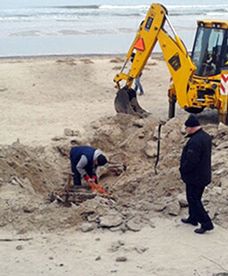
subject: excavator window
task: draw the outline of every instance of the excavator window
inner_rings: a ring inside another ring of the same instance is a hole
[[[196,66],[197,66],[196,75],[203,76],[210,76],[215,75],[220,73],[221,68],[224,64],[224,59],[227,53],[227,30],[223,29],[215,28],[211,28],[199,26],[197,31],[193,50],[192,55],[192,59]]]

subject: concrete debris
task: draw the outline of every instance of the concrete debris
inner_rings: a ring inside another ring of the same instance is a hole
[[[81,231],[84,232],[89,232],[93,230],[94,230],[95,226],[91,223],[83,223],[80,227]]]
[[[183,208],[188,207],[188,203],[186,197],[186,195],[184,194],[178,194],[177,199],[181,208]]]
[[[130,219],[130,220],[126,222],[126,225],[127,229],[128,229],[134,232],[137,232],[141,230],[142,226],[138,218],[134,218]]]
[[[144,151],[145,149],[145,153],[147,157],[151,158],[155,158],[157,155],[157,142],[153,141],[148,141],[146,145]]]
[[[100,217],[100,221],[99,225],[102,227],[107,228],[116,227],[122,224],[123,220],[121,216],[117,214],[118,215],[110,214],[112,215],[108,215]]]
[[[180,206],[179,202],[175,201],[171,202],[169,205],[168,203],[167,210],[168,214],[174,216],[178,216],[180,213]]]

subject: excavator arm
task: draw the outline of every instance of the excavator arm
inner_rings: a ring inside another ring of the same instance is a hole
[[[139,113],[141,114],[145,111],[139,106],[136,98],[136,94],[131,87],[135,78],[140,76],[157,42],[159,42],[165,62],[166,62],[173,81],[173,91],[171,96],[174,100],[176,99],[181,107],[188,106],[187,92],[189,82],[196,69],[183,43],[174,30],[169,20],[167,11],[164,6],[157,4],[152,4],[149,9],[144,20],[141,22],[135,38],[128,52],[123,66],[120,73],[115,76],[114,81],[119,90],[116,97],[115,102],[116,111],[126,113]],[[172,37],[164,28],[165,23],[167,23],[173,34]]]

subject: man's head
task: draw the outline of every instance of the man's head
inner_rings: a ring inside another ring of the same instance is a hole
[[[186,133],[188,134],[192,134],[194,133],[201,128],[201,126],[199,122],[197,117],[196,116],[191,114],[185,122]]]
[[[96,160],[96,165],[99,166],[104,166],[108,161],[106,157],[102,154],[98,155],[98,156]]]

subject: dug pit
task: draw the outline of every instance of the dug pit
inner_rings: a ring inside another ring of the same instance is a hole
[[[152,225],[153,216],[177,216],[186,211],[186,203],[183,184],[180,179],[179,170],[179,160],[182,148],[186,140],[182,127],[185,118],[176,118],[168,121],[161,129],[161,142],[160,157],[156,174],[154,168],[157,158],[158,126],[159,122],[151,116],[141,119],[128,115],[117,115],[113,117],[107,117],[93,123],[86,131],[88,135],[84,137],[76,130],[65,130],[63,136],[54,138],[48,147],[31,147],[22,144],[18,141],[8,146],[0,146],[0,227],[18,233],[24,233],[30,231],[39,231],[50,232],[72,227],[86,231],[90,231],[97,228],[103,228],[115,231],[138,231],[145,225]],[[98,173],[100,177],[100,182],[111,193],[111,197],[105,197],[99,194],[91,195],[80,202],[76,202],[66,207],[57,200],[50,200],[49,195],[55,191],[63,189],[68,177],[69,167],[69,160],[66,155],[70,148],[70,143],[73,139],[76,144],[89,144],[103,150],[112,162],[125,165],[126,170],[121,170],[117,174],[104,167]],[[208,124],[203,126],[213,136],[213,153],[212,157],[213,173],[213,183],[207,187],[204,198],[204,203],[215,222],[227,228],[228,224],[228,183],[227,179],[228,169],[228,127],[222,125]]]

